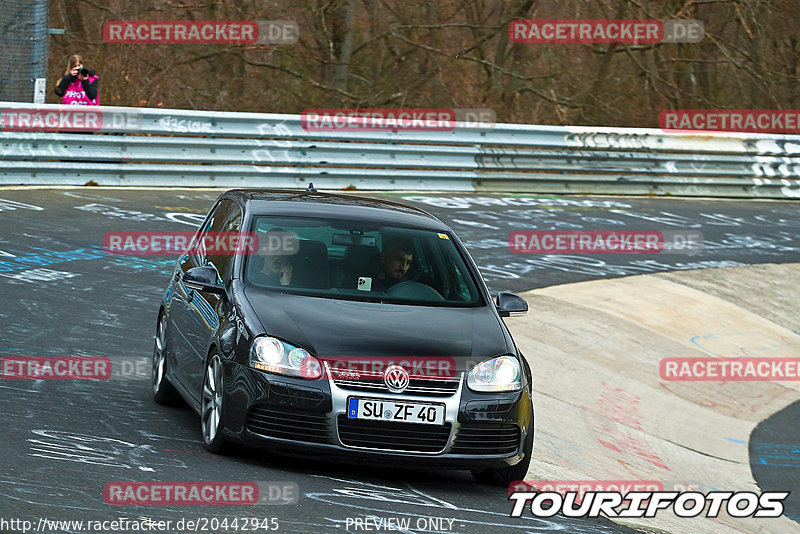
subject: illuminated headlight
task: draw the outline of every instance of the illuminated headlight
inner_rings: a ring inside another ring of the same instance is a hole
[[[302,348],[296,347],[269,336],[262,336],[255,339],[250,349],[250,364],[253,368],[273,373],[300,377],[308,379],[318,379],[322,374],[322,368],[319,360]]]
[[[511,356],[501,356],[480,363],[476,365],[470,370],[467,380],[467,385],[471,390],[481,392],[516,391],[522,388],[521,379],[520,365],[517,359]]]

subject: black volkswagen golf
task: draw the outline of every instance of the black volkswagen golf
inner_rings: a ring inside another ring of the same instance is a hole
[[[427,465],[470,470],[479,482],[504,483],[524,478],[531,459],[534,431],[531,371],[501,318],[527,312],[527,303],[517,295],[501,292],[493,300],[472,258],[449,227],[425,211],[394,202],[355,196],[279,190],[232,190],[220,195],[188,250],[180,256],[158,312],[153,363],[153,392],[156,402],[166,403],[178,394],[199,414],[205,448],[218,454],[231,442],[286,453],[414,466]],[[198,245],[217,233],[242,236],[240,243],[258,244],[227,252]]]

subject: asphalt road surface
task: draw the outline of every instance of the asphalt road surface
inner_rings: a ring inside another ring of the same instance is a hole
[[[151,518],[169,520],[237,517],[277,518],[280,531],[315,532],[343,531],[357,519],[411,518],[410,532],[617,532],[627,530],[604,520],[556,518],[508,518],[511,507],[505,489],[476,485],[467,472],[417,471],[366,468],[273,456],[261,451],[244,451],[233,457],[209,455],[202,448],[198,418],[187,406],[160,407],[151,400],[149,374],[157,309],[174,262],[174,257],[109,255],[103,251],[103,235],[109,231],[190,230],[200,222],[218,194],[211,190],[120,190],[77,188],[67,189],[0,190],[0,325],[0,356],[107,356],[114,362],[146,365],[140,376],[97,381],[5,381],[0,384],[0,403],[3,415],[3,461],[0,465],[0,517],[29,519],[94,520]],[[492,290],[522,290],[577,281],[652,272],[770,262],[798,261],[800,254],[800,203],[572,197],[382,194],[421,206],[449,223],[470,249]],[[640,230],[701,231],[706,247],[690,254],[624,255],[550,255],[514,254],[509,250],[508,236],[511,231],[539,229]],[[260,504],[253,506],[115,506],[104,503],[103,490],[107,482],[144,480],[253,481],[296,485],[300,497],[296,504]]]
[[[751,470],[756,481],[763,491],[784,491],[795,489],[784,502],[785,510],[783,514],[800,523],[800,495],[797,490],[800,486],[800,431],[797,426],[800,419],[800,402],[796,402],[773,415],[760,423],[751,434],[749,444]]]

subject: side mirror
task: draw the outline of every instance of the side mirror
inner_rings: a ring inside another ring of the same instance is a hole
[[[524,315],[528,310],[527,302],[521,297],[511,292],[498,292],[496,299],[496,304],[500,317],[514,317]]]
[[[183,277],[183,281],[186,286],[195,290],[204,291],[221,295],[225,295],[225,287],[217,282],[217,270],[210,266],[198,266],[188,270]]]

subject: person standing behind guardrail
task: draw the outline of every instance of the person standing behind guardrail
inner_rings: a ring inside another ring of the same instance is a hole
[[[83,66],[82,56],[75,54],[69,57],[67,68],[58,85],[54,90],[57,95],[63,97],[61,104],[80,105],[99,105],[99,77],[95,71],[90,71]]]

